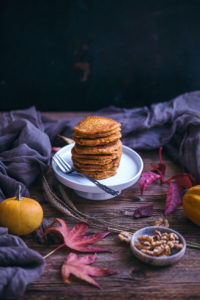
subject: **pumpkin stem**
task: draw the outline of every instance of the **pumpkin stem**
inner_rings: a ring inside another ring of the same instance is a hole
[[[16,195],[16,200],[20,201],[23,200],[21,196],[21,185],[18,185],[18,187]]]

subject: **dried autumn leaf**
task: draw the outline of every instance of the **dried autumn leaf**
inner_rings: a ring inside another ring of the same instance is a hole
[[[186,173],[182,173],[175,175],[168,179],[167,182],[168,183],[172,182],[171,181],[175,182],[179,185],[185,188],[189,188],[193,186],[191,175]]]
[[[159,153],[159,157],[160,163],[159,161],[158,167],[157,167],[152,164],[151,165],[154,170],[158,172],[158,175],[159,173],[161,177],[160,177],[162,184],[164,180],[165,170],[166,172],[166,166],[164,162],[163,164],[162,157],[162,152],[163,148],[161,147],[160,146]]]
[[[143,193],[150,184],[156,180],[161,178],[161,175],[148,171],[150,172],[143,172],[140,178],[139,183],[141,194],[143,194]]]
[[[161,171],[162,176],[166,175],[165,174],[166,168],[165,162],[164,164],[162,158],[162,153],[163,147],[160,147],[159,152],[159,157],[160,163],[159,161],[159,166],[158,166],[160,171]]]
[[[182,204],[182,197],[184,190],[184,188],[175,182],[171,181],[170,184],[168,191],[167,196],[165,207],[165,215],[166,217],[178,207]]]
[[[133,215],[135,218],[148,217],[152,216],[153,212],[153,205],[146,205],[148,206],[143,206],[138,208],[135,210]]]
[[[86,230],[87,232],[88,226],[84,223],[79,223],[74,226],[70,231],[67,226],[64,220],[63,220],[59,218],[55,218],[52,224],[53,225],[58,222],[62,225],[57,226],[48,228],[45,232],[46,235],[49,232],[54,231],[59,232],[63,237],[65,245],[70,248],[76,250],[80,252],[110,252],[109,250],[99,247],[92,246],[90,245],[99,241],[109,234],[109,232],[98,233],[96,234],[85,236]]]
[[[101,277],[119,273],[119,271],[106,268],[99,268],[91,266],[88,265],[92,264],[96,259],[96,255],[91,255],[85,256],[78,258],[78,256],[74,253],[70,253],[67,257],[67,258],[62,267],[61,271],[64,282],[69,284],[70,283],[69,278],[70,274],[72,274],[78,278],[82,280],[86,281],[91,284],[96,286],[96,287],[100,288],[99,284],[92,278],[88,275],[99,277]]]

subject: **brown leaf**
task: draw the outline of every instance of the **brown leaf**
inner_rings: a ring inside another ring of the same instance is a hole
[[[146,205],[148,206],[143,206],[138,208],[135,210],[133,215],[135,218],[148,217],[152,216],[153,212],[153,205]]]
[[[102,277],[110,275],[119,273],[119,271],[106,268],[99,268],[91,266],[88,265],[92,264],[96,259],[96,255],[91,255],[85,256],[78,258],[77,254],[73,253],[70,253],[67,257],[67,258],[62,267],[61,271],[64,282],[69,284],[70,283],[69,278],[70,274],[72,274],[78,278],[82,280],[86,281],[91,284],[96,286],[96,287],[100,288],[99,284],[92,278],[88,275],[90,275],[98,277]]]
[[[52,219],[43,218],[41,225],[30,235],[32,235],[35,242],[39,244],[47,244],[47,245],[59,243],[61,242],[61,237],[59,236],[57,236],[53,233],[51,233],[47,235],[45,235],[45,232],[47,229],[52,223]]]

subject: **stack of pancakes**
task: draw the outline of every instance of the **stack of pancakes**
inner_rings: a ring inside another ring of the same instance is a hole
[[[89,116],[84,119],[80,122],[74,127],[74,131],[73,138],[75,142],[75,145],[72,150],[72,159],[74,166],[76,170],[89,176],[96,179],[101,179],[109,177],[115,175],[117,171],[116,171],[119,165],[122,152],[122,144],[120,140],[121,136],[120,128],[121,124],[109,118],[103,117],[93,116]]]

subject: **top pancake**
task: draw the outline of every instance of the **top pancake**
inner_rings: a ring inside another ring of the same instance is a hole
[[[79,138],[79,137],[86,138],[92,138],[101,137],[101,138],[114,134],[118,132],[120,128],[120,123],[117,122],[111,119],[105,117],[93,116],[88,116],[78,123],[74,128],[74,137]]]
[[[90,134],[82,134],[75,132],[74,131],[73,138],[79,138],[83,139],[81,138],[88,139],[93,139],[107,137],[117,133],[120,131],[120,128],[118,128],[113,130],[112,130],[108,132],[105,132],[101,134],[102,133],[97,133],[92,135]]]
[[[121,134],[119,130],[117,133],[110,135],[106,137],[91,139],[82,138],[78,138],[75,136],[73,136],[74,141],[78,144],[84,146],[92,146],[105,145],[109,143],[117,140],[121,138]]]

